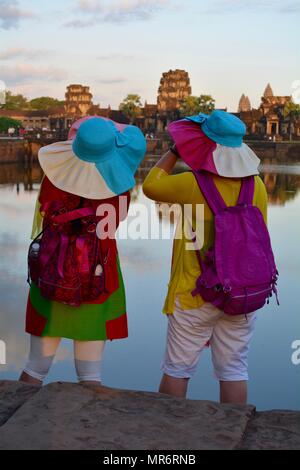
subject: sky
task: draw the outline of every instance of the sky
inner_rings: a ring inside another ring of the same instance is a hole
[[[149,103],[155,103],[162,73],[177,68],[186,70],[190,77],[193,95],[210,94],[215,98],[217,107],[236,112],[240,96],[244,93],[249,96],[252,106],[257,108],[266,85],[269,81],[276,95],[291,95],[293,83],[300,79],[299,40],[300,0],[74,0],[52,0],[48,2],[37,0],[0,0],[0,80],[5,82],[7,89],[25,94],[29,98],[40,96],[51,96],[63,99],[67,84],[75,83],[89,85],[94,96],[93,103],[116,108],[128,93],[136,93]]]

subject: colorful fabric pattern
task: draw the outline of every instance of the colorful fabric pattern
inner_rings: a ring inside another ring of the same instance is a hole
[[[40,294],[39,288],[34,284],[31,285],[28,301],[26,317],[26,332],[33,335],[38,336],[59,337],[82,341],[112,340],[126,338],[128,334],[125,294],[124,284],[120,267],[118,262],[119,287],[103,304],[83,304],[77,308],[72,307],[45,299]]]
[[[28,299],[26,318],[26,332],[36,336],[60,337],[83,341],[111,340],[124,338],[128,337],[125,291],[117,250],[116,239],[107,239],[102,241],[109,250],[111,255],[106,266],[106,275],[105,279],[106,291],[97,299],[91,302],[86,302],[79,307],[73,307],[46,299],[41,295],[39,287],[32,283]],[[33,226],[34,236],[42,228],[44,221],[42,209],[48,201],[69,200],[72,195],[55,187],[46,176],[42,183],[37,203]],[[127,215],[119,212],[119,197],[115,197],[105,201],[110,203],[114,206],[116,213],[116,229],[121,220]],[[96,209],[101,204],[102,200],[90,200],[89,203]],[[130,203],[130,194],[126,192],[127,202],[127,211]]]

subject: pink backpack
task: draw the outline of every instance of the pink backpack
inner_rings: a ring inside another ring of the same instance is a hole
[[[199,249],[195,250],[201,269],[201,274],[196,283],[196,289],[192,292],[193,296],[200,294],[205,301],[211,303],[229,315],[247,314],[262,308],[274,292],[279,306],[276,284],[277,283],[278,273],[275,262],[269,234],[261,212],[258,207],[252,205],[254,195],[255,181],[254,177],[243,178],[239,198],[236,206],[228,207],[218,191],[210,174],[202,172],[193,172],[201,191],[214,215],[215,223],[215,239],[214,246],[210,248],[203,259]]]
[[[77,307],[83,303],[96,300],[106,289],[105,274],[109,253],[104,251],[101,242],[96,233],[98,219],[93,208],[80,203],[81,198],[70,195],[68,209],[62,202],[48,204],[46,212],[45,229],[31,244],[28,252],[29,282],[33,281],[40,289],[42,296],[50,300]]]

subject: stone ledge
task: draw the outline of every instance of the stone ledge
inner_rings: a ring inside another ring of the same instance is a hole
[[[252,420],[250,421],[246,430],[245,437],[239,449],[244,450],[300,450],[300,412],[274,410],[264,412],[256,413]]]
[[[68,383],[52,383],[38,390],[25,384],[5,381],[0,383],[0,426],[0,449],[67,450],[139,450],[178,450],[257,449],[280,448],[295,449],[300,448],[300,412],[275,412],[256,413],[253,406],[241,406],[221,405],[213,402],[176,399],[156,393],[125,391],[100,387],[89,387]]]
[[[30,385],[22,384],[18,382],[10,381],[0,381],[0,426],[3,426],[10,417],[27,401],[36,393],[39,391],[39,388]]]

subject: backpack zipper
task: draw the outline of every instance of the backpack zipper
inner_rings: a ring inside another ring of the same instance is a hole
[[[247,295],[249,297],[250,297],[260,294],[270,291],[271,291],[271,286],[270,288],[250,294]],[[233,299],[241,298],[245,297],[246,295],[245,293],[244,295],[234,296],[230,297]]]

